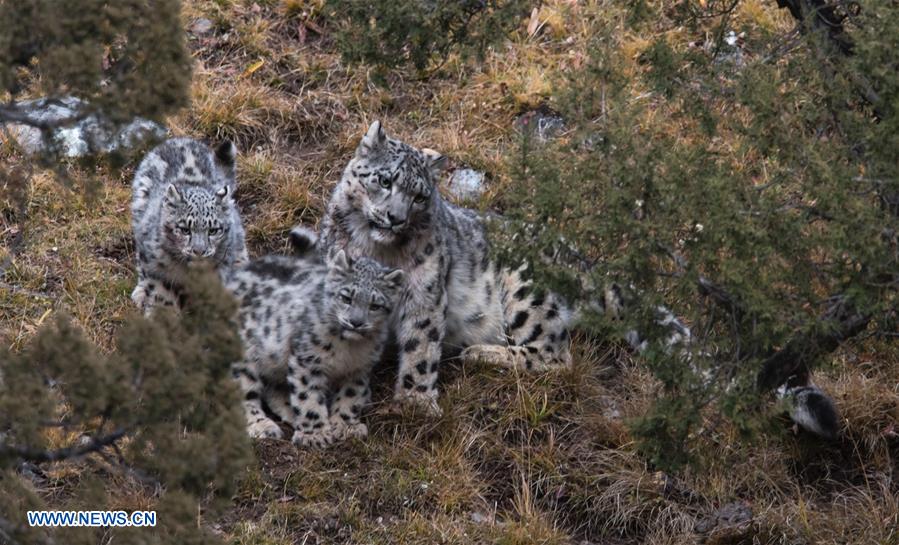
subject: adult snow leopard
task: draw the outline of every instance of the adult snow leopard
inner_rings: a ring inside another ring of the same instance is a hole
[[[517,271],[502,268],[490,257],[484,222],[477,212],[445,202],[436,188],[437,173],[443,168],[444,158],[433,150],[420,150],[386,135],[379,122],[375,121],[362,139],[333,193],[321,225],[320,249],[328,260],[341,250],[354,257],[367,256],[406,272],[408,284],[392,320],[399,351],[399,369],[395,398],[415,402],[438,414],[436,382],[443,348],[461,349],[462,360],[485,360],[495,364],[531,370],[570,365],[568,326],[572,311],[555,295],[535,293]]]
[[[258,259],[235,271],[226,281],[226,286],[239,301],[238,321],[245,348],[244,360],[233,365],[232,372],[241,385],[249,433],[253,437],[281,437],[281,429],[263,411],[262,400],[279,416],[295,428],[293,442],[298,445],[321,447],[348,437],[364,437],[368,429],[359,420],[362,408],[370,398],[369,377],[372,366],[379,360],[388,335],[388,319],[401,291],[404,273],[384,266],[369,258],[350,259],[340,250],[328,266],[315,257],[271,256]],[[283,389],[288,391],[288,404],[283,399]]]
[[[177,304],[188,264],[197,260],[211,260],[221,272],[247,261],[244,229],[233,196],[236,187],[235,176],[236,149],[232,143],[225,141],[214,152],[204,144],[189,138],[174,138],[166,141],[149,152],[137,168],[132,185],[132,224],[136,247],[138,282],[131,296],[135,304],[146,313],[156,306]]]

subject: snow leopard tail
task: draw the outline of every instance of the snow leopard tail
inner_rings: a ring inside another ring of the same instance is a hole
[[[806,373],[802,376],[794,376],[777,389],[777,396],[786,401],[790,418],[797,426],[810,433],[827,440],[835,440],[839,433],[839,415],[835,403],[827,393],[810,381],[810,374]],[[682,360],[686,361],[694,371],[706,380],[714,380],[708,371],[698,368],[694,362],[694,355],[691,345],[693,341],[690,329],[665,306],[657,306],[655,316],[656,324],[665,329],[665,348],[670,352],[676,352]],[[648,340],[644,339],[635,329],[625,333],[625,340],[638,352],[644,352],[648,347]],[[613,299],[613,303],[606,303],[604,310],[619,313],[623,307],[620,289],[616,289],[612,292],[606,291],[606,300]]]
[[[830,440],[836,440],[840,431],[839,414],[833,400],[806,376],[801,378],[793,377],[777,390],[778,397],[786,401],[789,415],[792,421],[799,427],[808,432],[825,439]]]
[[[305,259],[318,259],[319,253],[319,238],[318,233],[311,229],[298,225],[292,228],[288,237],[290,246],[291,254],[297,257]]]

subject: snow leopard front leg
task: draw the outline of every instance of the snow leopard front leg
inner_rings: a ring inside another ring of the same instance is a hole
[[[291,354],[288,360],[288,374],[287,379],[290,392],[289,399],[293,416],[293,424],[295,431],[291,441],[298,446],[322,448],[331,444],[335,440],[327,405],[327,379],[322,368],[321,358],[312,354],[304,355]]]
[[[438,393],[436,386],[442,343],[445,333],[447,298],[440,272],[435,270],[424,279],[409,282],[411,287],[400,309],[396,335],[399,349],[399,369],[394,398],[400,401],[410,401],[425,408],[430,415],[438,416],[443,413],[437,402]]]
[[[178,310],[178,296],[161,281],[147,277],[141,277],[131,294],[131,298],[136,307],[140,310],[145,317],[150,316],[155,308],[164,307],[169,307]]]
[[[282,432],[279,426],[266,415],[263,409],[261,400],[263,388],[263,384],[258,375],[255,362],[247,359],[232,365],[231,369],[233,378],[238,381],[239,386],[244,398],[243,405],[247,422],[247,431],[251,438],[273,438],[278,439],[282,437]]]
[[[362,409],[370,401],[371,391],[369,385],[369,375],[367,371],[354,377],[346,379],[340,386],[336,393],[332,402],[330,418],[335,436],[342,439],[355,438],[365,438],[368,434],[367,426],[360,421]]]

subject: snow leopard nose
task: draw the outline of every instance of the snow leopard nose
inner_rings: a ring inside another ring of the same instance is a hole
[[[351,318],[349,322],[349,323],[353,329],[360,329],[365,325],[365,321],[363,319],[359,318]]]
[[[387,217],[391,225],[395,227],[403,225],[406,221],[406,217],[398,217],[391,212],[387,212]]]
[[[367,325],[366,314],[364,310],[355,308],[349,310],[350,311],[346,321],[351,328],[355,330],[362,329]]]
[[[191,243],[191,252],[194,256],[201,257],[205,256],[207,249],[207,245],[204,241],[195,239]]]

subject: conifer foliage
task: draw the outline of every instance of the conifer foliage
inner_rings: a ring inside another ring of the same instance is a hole
[[[229,498],[238,477],[252,458],[239,401],[229,365],[241,357],[241,345],[233,320],[236,307],[211,271],[198,271],[188,283],[185,307],[179,315],[161,310],[152,320],[133,315],[117,326],[115,349],[107,352],[94,345],[63,310],[43,316],[43,326],[22,350],[7,349],[12,340],[4,338],[0,352],[0,542],[15,544],[122,542],[156,544],[215,543],[218,538],[197,525],[198,514],[217,506],[216,498]],[[66,0],[0,1],[0,123],[14,122],[48,132],[72,126],[90,115],[115,125],[138,116],[157,121],[188,103],[191,72],[177,0],[70,1]],[[70,510],[156,510],[157,528],[28,528],[26,511],[39,509]],[[37,157],[22,157],[4,149],[5,164],[0,171],[0,202],[6,221],[25,225],[32,175],[41,164],[65,171],[52,149]],[[70,118],[48,121],[21,100],[26,88],[31,99],[37,93],[51,101],[75,96],[85,107]],[[0,261],[0,281],[5,281],[29,243],[28,234],[20,227]]]
[[[524,259],[536,265],[536,277],[550,287],[588,300],[600,297],[603,286],[621,285],[629,305],[622,324],[594,316],[585,325],[597,332],[639,330],[651,341],[641,356],[660,383],[662,393],[653,411],[633,426],[647,455],[657,464],[674,465],[688,460],[698,437],[708,437],[715,421],[729,420],[745,433],[756,432],[770,424],[771,391],[791,377],[802,380],[843,342],[860,336],[895,339],[899,283],[897,253],[899,78],[895,58],[899,36],[895,5],[879,2],[798,2],[777,2],[795,17],[796,30],[787,36],[758,27],[734,28],[731,17],[741,2],[613,3],[588,22],[594,29],[589,59],[557,88],[553,104],[566,118],[570,137],[545,146],[526,136],[513,161],[516,192],[509,197],[509,210],[530,237],[538,224],[541,243],[525,249]],[[683,317],[692,326],[694,341],[685,347],[666,347],[669,331],[659,323],[661,304]],[[546,259],[561,237],[578,248],[575,262]],[[628,35],[651,36],[632,64],[633,44],[623,43]],[[522,259],[522,245],[512,244],[507,254]]]
[[[137,116],[159,121],[166,114],[186,105],[189,99],[190,61],[181,24],[179,0],[124,0],[113,2],[98,0],[34,0],[26,2],[3,0],[0,5],[0,91],[8,94],[0,108],[0,121],[14,121],[49,128],[15,105],[15,100],[24,89],[36,80],[44,97],[76,96],[113,121],[124,121]]]
[[[52,509],[157,509],[157,529],[131,529],[156,543],[181,543],[213,539],[195,526],[197,503],[208,496],[229,498],[237,477],[249,463],[251,455],[237,391],[230,374],[230,363],[241,358],[241,342],[232,321],[236,307],[210,271],[199,272],[191,279],[185,310],[180,317],[165,309],[150,319],[134,316],[119,331],[115,350],[103,355],[66,316],[60,316],[43,328],[23,352],[1,354],[0,406],[0,536],[13,543],[45,543],[53,535],[27,527],[25,510],[47,509],[41,494],[50,486],[64,490],[52,503]],[[109,505],[100,479],[102,475],[127,477],[131,487],[137,482],[154,502],[150,505]],[[67,483],[64,475],[67,464],[76,468],[81,484]],[[96,542],[98,534],[84,531],[85,544]],[[69,544],[74,531],[67,527],[59,530]]]
[[[441,65],[451,53],[477,56],[483,54],[485,48],[501,39],[516,27],[532,2],[525,0],[467,0],[457,1],[431,0],[407,2],[380,0],[373,3],[367,0],[328,0],[325,12],[339,23],[338,43],[345,59],[351,62],[364,62],[384,69],[410,65],[420,71]]]

